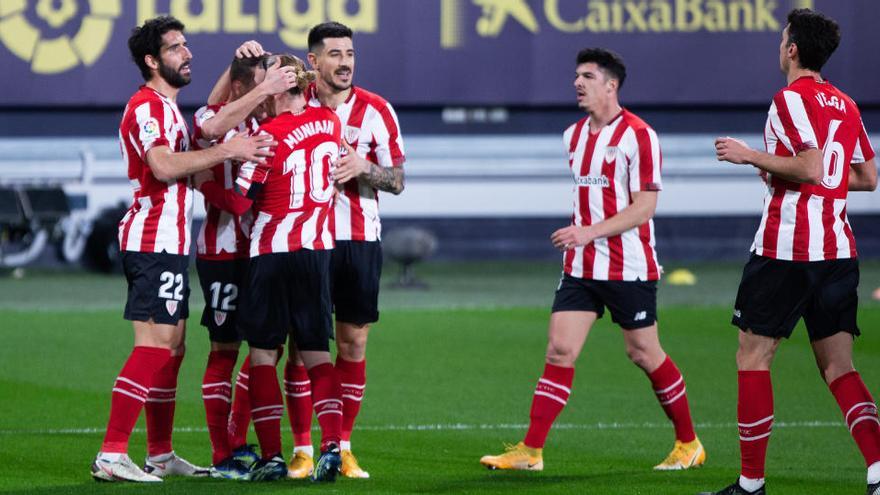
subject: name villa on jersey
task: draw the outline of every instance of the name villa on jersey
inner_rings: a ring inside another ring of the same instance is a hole
[[[586,176],[575,176],[574,180],[577,185],[583,187],[597,187],[606,188],[610,187],[610,181],[606,176],[602,175],[588,175]]]
[[[332,136],[334,132],[335,124],[330,120],[320,120],[322,121],[308,122],[298,127],[288,134],[284,141],[287,146],[292,149],[300,142],[309,137],[319,134],[328,134]]]

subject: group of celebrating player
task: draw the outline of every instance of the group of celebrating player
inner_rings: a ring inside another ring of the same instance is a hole
[[[355,478],[367,478],[351,451],[351,434],[366,384],[365,348],[370,324],[378,320],[378,292],[382,261],[377,190],[400,193],[404,186],[404,151],[397,118],[391,106],[379,96],[352,85],[354,54],[351,29],[332,21],[314,27],[309,34],[309,69],[294,55],[266,53],[256,41],[243,44],[209,96],[208,104],[196,112],[192,137],[175,101],[179,90],[191,81],[191,57],[180,21],[163,15],[135,29],[129,40],[130,51],[146,82],[129,101],[118,133],[135,198],[119,227],[119,239],[129,291],[124,317],[134,322],[135,346],[114,385],[107,434],[91,470],[95,479],[156,482],[166,475],[207,476],[232,479],[275,480],[286,476],[332,482],[338,473]],[[197,268],[206,303],[201,323],[209,330],[211,349],[201,388],[212,447],[212,467],[200,468],[175,455],[171,441],[177,377],[184,354],[185,321],[188,315],[188,271],[193,185],[204,194],[207,215],[197,239]],[[275,368],[289,340],[284,385],[295,442],[294,456],[288,467],[281,454],[280,423],[285,409]],[[126,456],[128,440],[142,407],[147,415],[148,456],[143,471]],[[232,377],[242,339],[248,341],[249,353],[238,374],[233,401]],[[321,429],[320,455],[315,463],[310,432],[313,410]],[[260,455],[245,441],[251,421],[259,439]],[[334,334],[332,316],[336,312],[337,360],[332,364],[329,343]]]
[[[114,385],[108,429],[91,473],[98,480],[159,481],[168,474],[258,480],[289,477],[329,481],[337,476],[368,478],[351,452],[350,436],[365,388],[365,349],[369,325],[378,320],[377,299],[382,260],[377,190],[398,193],[403,190],[403,146],[395,113],[385,100],[352,84],[354,57],[351,30],[335,21],[318,25],[309,33],[309,71],[298,57],[265,53],[257,42],[245,43],[196,116],[192,142],[174,97],[190,81],[190,55],[178,20],[160,16],[135,29],[128,46],[147,83],[128,102],[119,135],[136,199],[120,225],[120,243],[129,289],[125,315],[134,324],[135,346]],[[839,26],[831,19],[807,8],[790,12],[779,48],[780,67],[789,84],[774,96],[765,129],[766,152],[754,150],[738,139],[720,137],[715,143],[718,160],[757,168],[767,187],[762,220],[737,294],[732,324],[740,329],[737,356],[741,477],[716,495],[764,494],[764,460],[774,418],[770,366],[778,345],[803,317],[819,367],[867,464],[868,495],[880,495],[880,421],[873,398],[852,365],[859,272],[853,235],[846,216],[846,194],[877,188],[875,157],[855,102],[819,73],[840,42]],[[650,126],[619,104],[618,93],[627,75],[619,55],[594,47],[577,53],[575,85],[579,107],[589,114],[566,130],[563,137],[575,185],[572,224],[553,233],[550,242],[564,253],[564,272],[553,303],[544,371],[534,393],[525,439],[498,456],[484,456],[480,462],[491,469],[543,470],[543,443],[572,391],[575,364],[593,324],[609,309],[612,320],[622,328],[627,354],[645,373],[676,434],[674,448],[655,470],[684,470],[705,463],[706,452],[694,431],[683,375],[658,342],[656,292],[661,270],[654,247],[653,217],[662,181],[659,138]],[[198,468],[173,453],[171,438],[177,375],[184,354],[189,237],[193,184],[205,195],[207,217],[199,234],[197,268],[206,303],[201,323],[210,330],[211,348],[202,388],[212,448],[212,468]],[[280,424],[284,406],[275,368],[289,340],[284,383],[295,446],[289,467],[281,455]],[[146,409],[148,456],[143,471],[126,456],[128,439],[142,407]],[[315,464],[310,432],[313,411],[321,428],[320,456]],[[233,388],[232,376],[242,338],[251,348]],[[259,441],[259,456],[245,441],[251,420]],[[332,364],[328,341],[334,337],[333,312],[338,356]]]

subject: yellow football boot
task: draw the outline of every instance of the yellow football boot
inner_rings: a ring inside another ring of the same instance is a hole
[[[351,450],[341,450],[341,459],[342,461],[340,469],[340,473],[347,478],[353,478],[366,479],[370,477],[369,473],[365,471],[360,467],[356,458],[353,454]]]
[[[693,441],[686,443],[676,440],[673,449],[669,454],[664,461],[654,467],[654,470],[682,470],[700,466],[706,461],[706,453],[699,439],[695,438]]]
[[[288,466],[288,470],[287,477],[293,479],[305,479],[312,475],[314,468],[314,462],[312,457],[303,451],[297,451]]]
[[[527,447],[522,441],[514,445],[505,445],[505,453],[495,456],[484,456],[480,459],[480,463],[490,469],[522,470],[543,471],[542,449]]]

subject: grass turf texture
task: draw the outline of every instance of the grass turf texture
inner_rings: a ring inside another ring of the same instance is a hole
[[[369,386],[352,443],[364,468],[371,472],[371,480],[341,480],[331,487],[292,482],[253,484],[173,478],[161,486],[99,485],[90,480],[87,468],[100,444],[109,408],[109,389],[131,346],[130,326],[120,318],[125,283],[120,278],[73,274],[31,273],[22,280],[0,279],[0,364],[0,491],[39,493],[214,493],[281,493],[291,489],[354,493],[507,493],[688,494],[729,484],[739,472],[736,415],[735,331],[728,322],[740,266],[710,265],[692,267],[701,281],[694,287],[660,286],[661,340],[685,374],[694,419],[709,456],[706,467],[682,473],[655,473],[650,470],[671,449],[673,434],[643,374],[625,359],[621,334],[606,317],[595,326],[578,364],[573,393],[549,438],[543,473],[488,472],[477,463],[481,455],[503,451],[502,442],[517,442],[524,433],[533,386],[541,372],[549,305],[559,269],[556,264],[434,264],[419,271],[434,289],[425,293],[384,290],[382,319],[371,335],[368,368]],[[768,489],[774,494],[823,494],[860,493],[864,490],[864,466],[833,399],[817,374],[803,328],[781,348],[773,369],[777,420],[768,456]],[[207,464],[210,452],[199,388],[207,351],[207,338],[197,319],[202,303],[194,284],[188,352],[178,390],[175,449],[192,462]],[[856,343],[855,362],[872,392],[880,394],[880,308],[867,300],[859,314],[863,335]],[[144,459],[143,419],[131,441],[131,457],[138,463]],[[864,265],[863,289],[875,287],[877,265]],[[286,420],[282,423],[287,455],[292,447]]]

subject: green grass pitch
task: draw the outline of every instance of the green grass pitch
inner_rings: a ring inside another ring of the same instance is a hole
[[[433,288],[425,293],[383,289],[382,316],[371,336],[368,354],[368,388],[353,439],[354,451],[373,478],[322,485],[291,481],[263,484],[173,478],[159,487],[93,483],[87,469],[100,444],[109,409],[110,387],[131,347],[130,325],[121,318],[124,290],[122,277],[67,273],[30,272],[22,279],[0,276],[0,493],[281,493],[301,489],[316,493],[502,493],[689,494],[722,487],[734,480],[739,468],[736,423],[736,332],[728,323],[740,265],[691,265],[699,280],[695,287],[660,286],[661,342],[683,371],[697,431],[709,452],[706,467],[685,472],[656,474],[651,469],[672,447],[673,433],[644,375],[626,359],[621,334],[605,317],[594,329],[579,361],[571,400],[550,435],[545,452],[545,469],[542,473],[490,472],[478,465],[480,455],[501,452],[504,442],[515,443],[524,434],[533,387],[542,369],[549,305],[558,277],[557,263],[512,263],[468,264],[436,263],[421,268],[419,273]],[[768,490],[775,495],[864,493],[864,466],[833,399],[817,373],[803,328],[782,345],[774,366],[776,422],[768,456]],[[178,392],[175,449],[195,463],[209,463],[210,453],[199,387],[208,349],[205,331],[197,325],[202,301],[193,275],[192,318]],[[870,289],[880,284],[880,264],[863,264],[863,305],[858,318],[864,335],[855,344],[855,363],[875,396],[880,393],[880,305],[869,301]],[[146,443],[142,418],[131,442],[131,457],[142,462]],[[287,420],[282,423],[286,454],[292,447]],[[389,267],[384,280],[390,282],[396,273]]]

